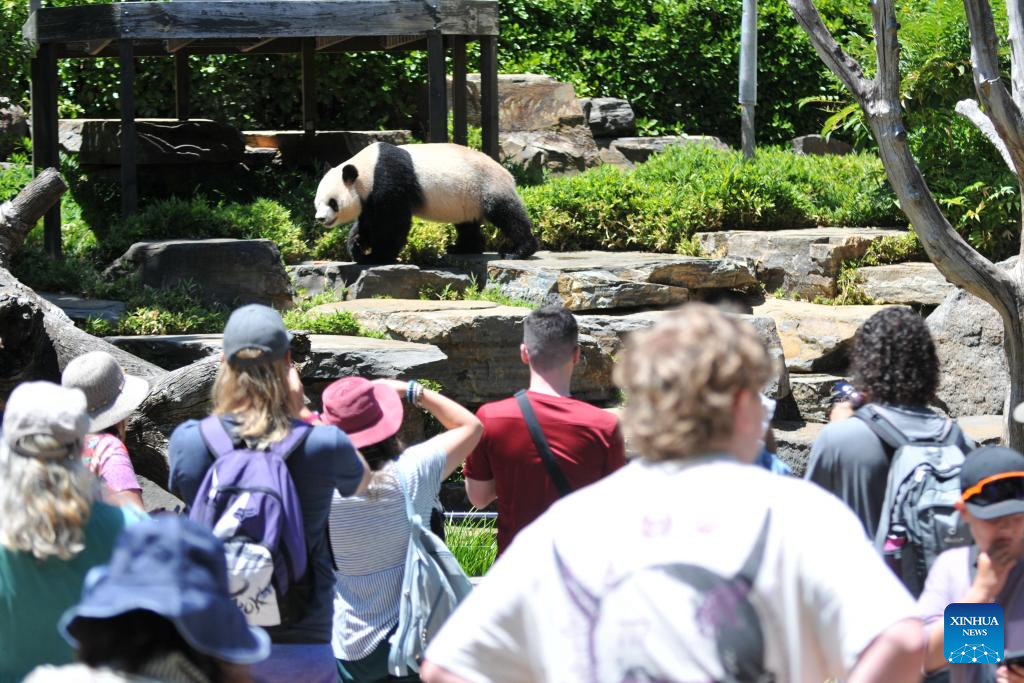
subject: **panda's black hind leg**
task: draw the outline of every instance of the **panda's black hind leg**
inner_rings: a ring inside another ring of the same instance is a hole
[[[481,225],[477,222],[468,222],[455,225],[456,233],[456,240],[453,245],[448,248],[448,252],[454,254],[478,254],[482,253],[485,247],[485,241],[481,229]]]
[[[485,218],[498,228],[502,233],[512,244],[511,249],[501,254],[502,258],[517,259],[525,259],[534,254],[540,247],[539,240],[534,236],[530,219],[522,202],[517,195],[512,197],[499,197],[489,201],[485,207]]]

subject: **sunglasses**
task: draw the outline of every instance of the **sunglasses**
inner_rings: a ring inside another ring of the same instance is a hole
[[[1014,471],[997,474],[983,479],[963,492],[961,500],[965,503],[969,502],[983,506],[1014,499],[1024,500],[1024,471]]]

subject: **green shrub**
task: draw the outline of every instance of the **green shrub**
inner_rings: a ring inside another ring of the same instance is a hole
[[[206,307],[198,302],[200,293],[194,283],[184,282],[172,287],[158,289],[141,285],[135,277],[126,277],[97,288],[96,295],[116,297],[126,302],[126,311],[117,322],[112,324],[98,319],[90,319],[85,327],[86,331],[97,336],[116,335],[216,334],[222,332],[229,313],[225,307],[219,306]]]
[[[357,336],[366,336],[351,312],[347,311],[336,311],[315,315],[293,309],[285,312],[283,316],[286,327],[297,330],[305,330],[315,334],[327,334]]]
[[[752,162],[744,163],[739,152],[722,151],[698,144],[670,148],[628,173],[604,166],[576,176],[554,179],[545,185],[521,190],[537,232],[546,246],[554,250],[599,249],[622,250],[634,249],[692,254],[698,250],[691,236],[697,231],[729,229],[767,229],[809,227],[815,225],[888,226],[905,224],[887,185],[880,161],[871,154],[854,154],[842,157],[800,156],[784,149],[762,148]]]
[[[422,265],[433,265],[439,262],[455,239],[454,225],[435,223],[418,219],[414,219],[407,242],[399,256],[400,262]]]

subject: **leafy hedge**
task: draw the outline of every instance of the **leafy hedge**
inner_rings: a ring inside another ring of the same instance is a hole
[[[535,226],[546,247],[556,250],[599,249],[694,253],[697,248],[691,239],[694,232],[728,229],[771,229],[809,227],[817,225],[873,226],[905,226],[905,221],[895,204],[880,161],[872,154],[821,157],[799,156],[787,150],[762,148],[752,162],[744,163],[740,153],[696,145],[670,148],[629,173],[605,166],[575,176],[560,178],[521,191]]]
[[[630,99],[646,132],[681,130],[720,135],[731,141],[738,137],[739,123],[737,105],[740,4],[732,0],[501,0],[500,9],[499,63],[503,72],[541,72],[575,84],[579,96],[615,96]],[[425,83],[425,52],[317,55],[319,116],[324,128],[363,129],[378,127],[419,128],[420,97]],[[192,56],[194,114],[212,118],[244,128],[300,127],[300,63],[297,55]],[[758,131],[761,140],[771,142],[818,129],[824,117],[814,108],[799,108],[798,99],[827,92],[828,76],[783,0],[762,0],[759,7],[760,25]],[[60,61],[62,116],[117,116],[117,71],[115,58]],[[8,96],[27,100],[27,52],[19,36],[27,11],[28,0],[0,0],[0,70],[10,76]],[[168,116],[173,114],[173,63],[169,58],[138,59],[136,100],[139,116]],[[822,10],[838,33],[867,31],[851,0],[819,0]],[[471,45],[470,68],[477,69],[478,47]],[[53,4],[81,4],[82,0],[57,0]]]

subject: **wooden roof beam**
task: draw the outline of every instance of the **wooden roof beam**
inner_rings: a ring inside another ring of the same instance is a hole
[[[325,49],[343,42],[350,40],[351,36],[342,36],[330,37],[318,36],[316,39],[315,49],[318,51]]]
[[[170,39],[165,41],[166,48],[169,53],[174,54],[196,41],[193,39]]]
[[[264,38],[254,42],[250,44],[239,48],[239,52],[243,53],[247,53],[257,49],[266,45],[274,41],[276,38]]]

